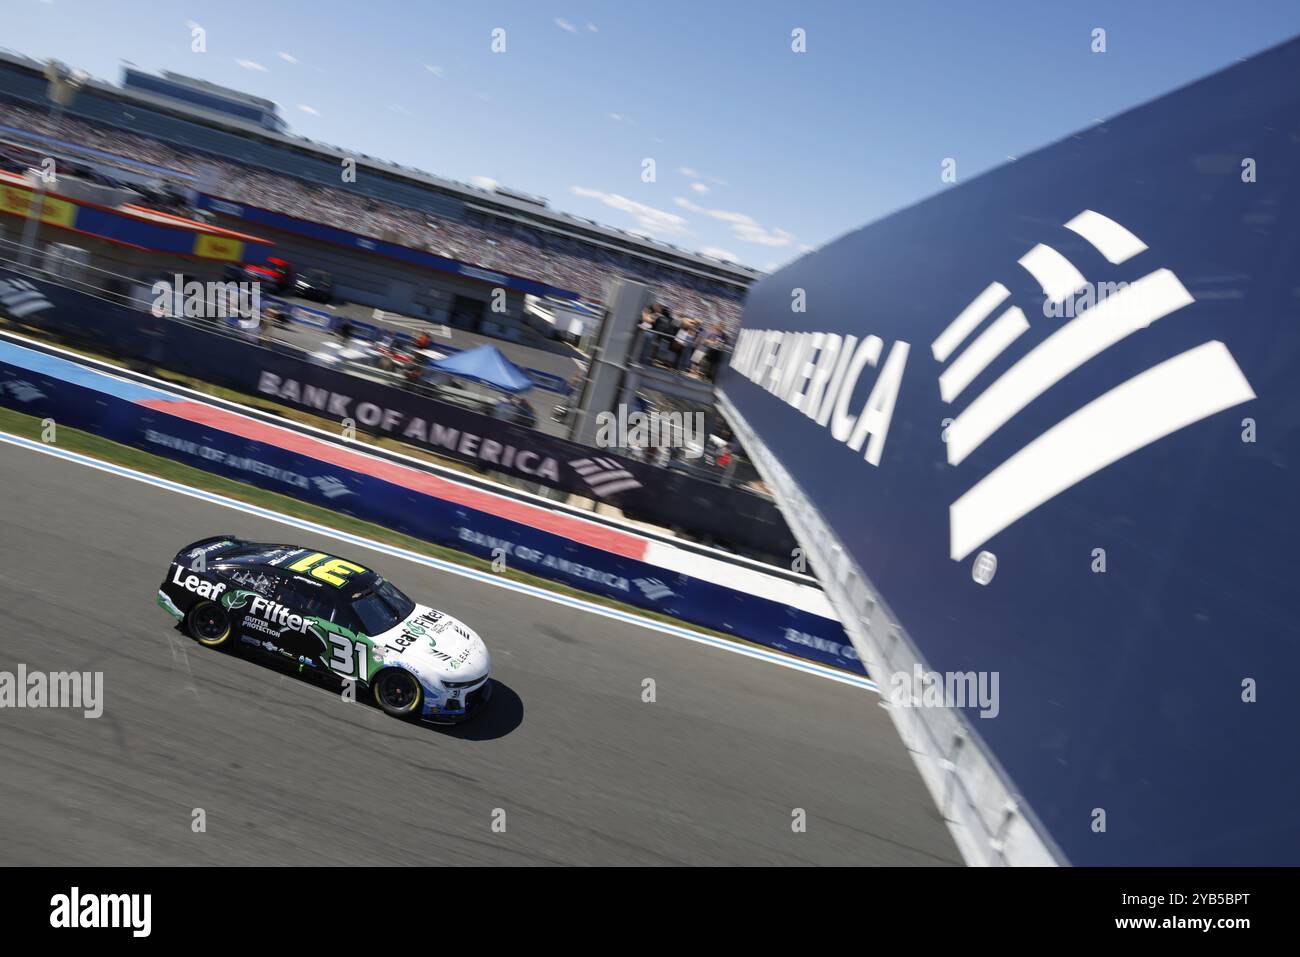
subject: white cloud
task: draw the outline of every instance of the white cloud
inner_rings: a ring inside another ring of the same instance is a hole
[[[594,199],[611,208],[632,216],[639,228],[652,235],[665,234],[675,235],[686,232],[688,221],[683,217],[674,213],[658,209],[620,195],[574,185],[570,187],[570,192],[577,196]]]
[[[710,187],[701,182],[694,182],[690,184],[690,188],[697,193],[705,194],[710,192]]]
[[[242,68],[247,70],[259,72],[268,72],[268,68],[258,62],[246,59],[236,59],[236,64]]]
[[[719,247],[708,246],[698,250],[703,255],[729,262],[739,262],[739,257],[735,254],[725,249]]]
[[[387,108],[392,112],[397,113],[401,115],[409,117],[413,115],[409,109],[399,104],[392,104]]]
[[[593,23],[589,22],[585,25],[588,31],[594,33],[598,32],[598,27]]]
[[[784,229],[764,227],[752,217],[743,213],[703,208],[682,197],[676,197],[674,201],[680,207],[728,223],[735,238],[744,242],[771,247],[783,247],[791,245],[795,237]]]
[[[314,107],[304,104],[299,104],[297,109],[311,116],[318,117],[321,115]]]
[[[480,175],[472,178],[471,183],[483,189],[491,190],[499,186],[498,181],[488,176]]]
[[[574,24],[562,18],[557,17],[554,20],[555,25],[561,29],[571,33],[577,33],[578,29]]]
[[[430,64],[425,64],[424,67],[426,71],[435,76],[441,78],[444,76],[444,72],[441,66]]]
[[[614,112],[609,112],[608,117],[612,120],[616,121],[620,121],[623,119],[622,115]]]
[[[288,63],[296,65],[300,62],[296,57],[289,53],[284,51],[279,51],[278,54],[279,58]]]
[[[691,167],[679,167],[677,172],[684,177],[694,180],[706,180],[715,186],[726,187],[729,185],[726,181],[720,178],[712,176],[706,176],[696,169]],[[701,188],[701,184],[693,184],[691,188],[698,192],[708,192],[708,188]]]

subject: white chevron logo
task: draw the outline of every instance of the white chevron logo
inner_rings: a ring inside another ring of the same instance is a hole
[[[675,592],[659,579],[651,578],[639,578],[632,581],[650,600],[661,600],[665,598],[676,596]]]
[[[1212,340],[1158,363],[1083,405],[1004,461],[950,505],[950,557],[958,561],[1029,512],[1108,465],[1191,424],[1256,397],[1225,344]],[[1077,313],[973,397],[953,419],[946,433],[948,463],[957,467],[1012,418],[1060,380],[1121,341],[1195,301],[1172,271],[1159,267]],[[950,404],[1030,326],[1023,311],[1011,305],[985,326],[985,321],[1011,295],[1003,284],[993,281],[932,342],[933,357],[945,367],[939,377],[940,398]],[[1055,249],[1039,243],[1017,261],[1040,285],[1049,304],[1059,304],[1088,284],[1081,272]],[[1085,210],[1063,225],[1090,243],[1114,266],[1148,249],[1142,241],[1119,223],[1095,211]]]
[[[14,379],[3,383],[4,387],[21,402],[26,403],[40,399],[47,398],[45,394],[33,384],[25,380]]]
[[[0,302],[14,318],[23,318],[33,313],[48,309],[53,306],[34,285],[26,280],[14,279],[10,280],[0,280]]]
[[[618,462],[612,459],[597,457],[572,460],[568,463],[582,478],[598,497],[603,498],[621,491],[642,487],[640,482]]]
[[[343,481],[334,476],[315,476],[310,480],[326,498],[332,500],[344,496],[354,494]]]

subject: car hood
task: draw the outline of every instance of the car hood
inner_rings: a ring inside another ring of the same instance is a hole
[[[396,664],[427,678],[459,682],[469,681],[486,674],[490,669],[490,656],[485,645],[475,632],[458,619],[425,605],[417,604],[414,611],[403,623],[372,639],[377,653],[383,656],[386,664]]]

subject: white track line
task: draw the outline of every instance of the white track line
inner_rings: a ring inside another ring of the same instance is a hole
[[[465,567],[443,560],[304,520],[127,468],[0,431],[0,442],[58,458],[101,471],[315,534],[321,535],[485,584],[644,628],[855,687],[880,692],[877,684],[869,678],[856,676],[810,662],[671,625]]]

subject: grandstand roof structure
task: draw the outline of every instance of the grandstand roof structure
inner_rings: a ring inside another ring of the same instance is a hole
[[[237,136],[247,142],[276,147],[319,160],[329,161],[336,169],[341,159],[352,158],[358,166],[406,189],[416,188],[430,194],[440,194],[466,208],[634,255],[647,261],[745,289],[763,273],[739,264],[718,259],[551,208],[540,198],[509,188],[489,190],[329,144],[286,133],[278,133],[224,112],[88,77],[68,112],[139,131],[127,119],[140,120],[130,111],[145,108],[161,115]],[[15,51],[0,50],[0,92],[44,105],[44,64]],[[21,77],[33,82],[5,82]]]
[[[197,221],[128,203],[110,207],[63,193],[57,186],[40,191],[40,219],[46,226],[94,238],[114,245],[152,252],[237,263],[244,260],[250,246],[270,246],[269,240],[256,235]],[[0,170],[0,215],[21,219],[31,218],[36,187],[28,178]]]

